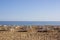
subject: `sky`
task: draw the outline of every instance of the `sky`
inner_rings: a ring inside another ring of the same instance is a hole
[[[0,21],[60,21],[60,0],[0,0]]]

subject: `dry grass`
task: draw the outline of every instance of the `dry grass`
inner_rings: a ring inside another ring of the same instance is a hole
[[[60,34],[59,30],[50,31],[44,32],[37,32],[35,28],[33,26],[32,29],[30,27],[27,32],[20,32],[12,30],[11,32],[10,28],[8,31],[0,31],[0,40],[60,40],[60,36],[59,36]],[[1,28],[1,27],[0,26],[0,28]],[[5,29],[4,28],[4,30],[5,30]],[[16,30],[16,29],[15,28],[15,30]],[[35,33],[35,31],[36,31],[36,32]]]

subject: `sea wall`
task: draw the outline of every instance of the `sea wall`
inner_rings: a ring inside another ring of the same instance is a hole
[[[37,25],[25,26],[13,26],[1,25],[0,28],[0,40],[60,40],[60,35],[59,37],[60,33],[60,26],[56,26],[55,24],[55,26],[49,25],[44,25],[40,26],[42,25],[36,26]]]

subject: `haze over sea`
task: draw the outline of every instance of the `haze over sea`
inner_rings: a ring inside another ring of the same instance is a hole
[[[60,25],[60,21],[0,21],[0,25]]]

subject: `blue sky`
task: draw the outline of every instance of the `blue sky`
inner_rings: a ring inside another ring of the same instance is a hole
[[[0,21],[60,21],[60,0],[0,0]]]

